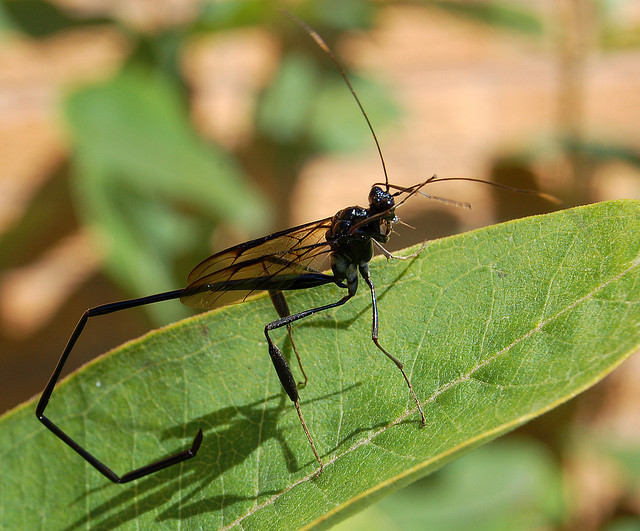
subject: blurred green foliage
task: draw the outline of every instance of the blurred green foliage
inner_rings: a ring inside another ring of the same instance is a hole
[[[42,0],[5,0],[0,3],[0,28],[40,39],[78,27],[111,25],[126,39],[130,56],[113,78],[91,87],[80,87],[70,94],[64,108],[72,140],[68,169],[72,178],[74,209],[81,224],[92,228],[109,250],[105,266],[112,278],[132,295],[140,296],[182,285],[187,271],[210,252],[211,235],[223,226],[248,238],[288,224],[291,195],[299,171],[307,161],[321,153],[347,151],[372,145],[370,134],[334,64],[303,31],[266,2],[229,0],[201,3],[197,15],[187,22],[166,25],[146,32],[106,15],[87,16]],[[258,25],[269,28],[279,41],[281,54],[274,78],[258,99],[252,143],[234,153],[200,139],[189,118],[190,95],[180,62],[183,48],[202,35]],[[317,29],[332,49],[345,32],[371,29],[382,4],[361,0],[311,0],[297,4],[294,13]],[[544,33],[546,23],[532,7],[496,1],[473,2],[451,1],[421,2],[425,5],[493,28],[539,37]],[[583,169],[582,179],[564,199],[567,205],[589,201],[590,172],[584,169],[586,160],[593,167],[612,157],[637,166],[640,160],[635,149],[561,133],[557,145]],[[376,128],[397,119],[401,112],[383,85],[350,72],[350,77]],[[519,162],[524,173],[534,161],[550,153],[534,149],[529,153],[499,155]],[[173,308],[149,308],[160,324],[184,315],[185,310],[177,306]],[[609,20],[607,2],[598,4],[605,21]],[[543,211],[531,204],[521,215]],[[0,251],[8,251],[6,238],[0,239]],[[611,23],[604,23],[603,42]]]
[[[565,516],[564,498],[562,490],[562,479],[559,463],[544,446],[525,437],[514,436],[495,441],[451,463],[442,469],[383,499],[376,505],[334,527],[336,531],[348,530],[359,531],[430,529],[462,530],[552,529],[560,526]]]
[[[212,145],[206,145],[192,130],[174,85],[167,80],[130,65],[115,78],[99,85],[77,91],[68,98],[66,113],[74,138],[73,162],[74,172],[73,184],[81,217],[98,232],[109,252],[107,265],[116,278],[133,293],[150,293],[175,286],[176,281],[169,266],[184,257],[196,264],[194,255],[207,249],[210,226],[228,223],[248,231],[264,223],[267,215],[265,202],[247,185],[247,181],[234,158]],[[150,306],[154,311],[173,311],[178,305]]]
[[[478,2],[472,2],[461,0],[450,0],[444,1],[434,0],[423,3],[432,5],[452,14],[476,22],[486,24],[494,28],[511,30],[527,34],[541,35],[543,31],[543,24],[540,18],[533,9],[527,7],[523,4],[515,4],[511,2],[496,2],[492,1]]]
[[[210,253],[211,234],[223,226],[247,237],[262,235],[271,227],[288,223],[288,209],[282,208],[274,224],[271,202],[286,206],[299,168],[311,157],[323,152],[358,148],[371,143],[370,134],[336,68],[306,34],[267,2],[203,2],[194,20],[146,33],[108,16],[90,17],[67,11],[53,3],[36,0],[8,1],[0,3],[4,29],[23,33],[39,40],[70,29],[100,24],[114,26],[128,40],[129,57],[113,77],[92,86],[79,87],[69,94],[63,110],[71,137],[69,164],[75,212],[81,224],[91,228],[108,252],[105,266],[111,277],[131,295],[140,296],[181,286],[188,270]],[[189,90],[180,65],[182,49],[192,40],[213,32],[220,32],[253,25],[270,26],[281,40],[282,58],[274,80],[259,99],[256,115],[256,134],[252,144],[241,153],[230,152],[201,139],[189,119]],[[346,31],[371,27],[377,7],[367,1],[334,2],[328,11],[326,2],[301,3],[299,15],[315,26],[331,45]],[[353,77],[359,92],[379,125],[395,118],[399,112],[381,85]],[[158,323],[167,323],[190,311],[177,305],[146,307]],[[247,175],[246,167],[267,152],[257,178]]]

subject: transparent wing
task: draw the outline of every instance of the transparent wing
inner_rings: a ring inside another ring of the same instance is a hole
[[[265,290],[281,290],[300,289],[325,284],[334,281],[333,276],[320,273],[328,268],[330,248],[324,237],[331,224],[331,217],[320,220],[282,231],[226,249],[209,257],[195,267],[188,276],[188,287],[184,290],[181,300],[185,305],[203,309],[208,309],[220,304],[234,301],[247,296],[253,292]]]

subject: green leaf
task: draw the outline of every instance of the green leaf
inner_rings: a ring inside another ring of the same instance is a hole
[[[377,5],[366,0],[312,0],[299,6],[300,11],[298,14],[302,16],[304,20],[311,20],[314,26],[318,25],[341,30],[348,30],[370,28],[374,22],[375,15],[380,9]]]
[[[56,33],[80,27],[86,28],[98,24],[104,25],[112,23],[107,17],[74,17],[71,10],[68,12],[60,8],[56,3],[43,0],[1,0],[0,5],[0,28],[4,29],[9,27],[21,31],[34,38],[44,38]]]
[[[207,145],[194,131],[176,89],[169,81],[142,68],[131,66],[107,82],[78,90],[69,97],[66,108],[73,139],[74,190],[84,223],[93,228],[109,251],[107,263],[110,272],[133,293],[141,296],[152,290],[160,291],[174,287],[177,280],[183,283],[184,273],[175,278],[170,266],[172,259],[190,257],[193,262],[202,257],[202,249],[209,238],[212,225],[224,223],[246,230],[268,224],[268,208],[232,157],[213,145]],[[167,312],[153,308],[156,315]]]
[[[464,0],[448,0],[444,1],[436,0],[428,4],[458,16],[490,26],[532,35],[542,35],[543,27],[541,18],[534,10],[521,7],[510,2],[485,1],[471,2]]]
[[[308,116],[319,79],[318,69],[308,57],[297,53],[291,53],[284,56],[281,62],[280,68],[273,82],[265,92],[261,100],[258,112],[257,123],[259,130],[279,142],[290,142],[303,134],[308,122]]]
[[[310,135],[315,145],[326,151],[339,152],[349,152],[371,146],[371,134],[364,119],[358,120],[358,108],[354,109],[353,98],[350,92],[344,90],[344,81],[336,76],[332,77],[326,76],[324,81],[318,84],[313,101],[312,112],[309,122]],[[351,74],[350,80],[360,100],[366,102],[367,114],[371,122],[381,128],[399,119],[401,112],[390,97],[389,92],[384,86],[376,82]]]
[[[280,143],[306,140],[318,151],[349,152],[371,144],[371,133],[354,103],[353,95],[345,88],[344,80],[337,74],[321,76],[313,60],[303,54],[293,52],[284,56],[278,74],[261,99],[258,111],[258,128],[265,135]],[[355,91],[368,109],[369,119],[378,126],[383,126],[398,119],[401,113],[387,93],[384,86],[351,73],[350,79]]]
[[[296,528],[305,525],[327,526],[367,506],[388,493],[438,469],[451,460],[567,400],[596,383],[638,348],[640,341],[640,202],[619,200],[498,225],[430,243],[417,257],[406,261],[377,259],[370,265],[379,296],[381,343],[403,361],[425,410],[428,425],[422,428],[400,373],[370,342],[371,310],[365,286],[346,306],[304,320],[295,326],[296,339],[310,382],[301,392],[301,406],[327,468],[314,480],[315,462],[296,415],[271,366],[263,334],[264,324],[277,317],[266,296],[189,319],[149,334],[95,361],[58,385],[46,414],[78,441],[120,473],[186,447],[200,426],[205,432],[200,453],[190,461],[121,487],[110,483],[35,420],[33,402],[17,408],[0,420],[0,519],[6,528],[142,527],[185,528]],[[296,311],[338,299],[342,291],[334,285],[290,294],[289,304]],[[276,338],[291,355],[284,330]]]
[[[563,506],[562,479],[560,465],[542,444],[520,437],[495,441],[451,463],[439,471],[385,498],[372,507],[334,527],[335,531],[373,531],[393,529],[444,529],[448,531],[530,529],[559,528],[565,513]]]
[[[197,30],[201,32],[215,31],[240,26],[256,25],[263,24],[265,20],[273,16],[273,6],[261,0],[246,0],[242,2],[238,2],[235,0],[218,0],[215,2],[202,2],[200,6],[200,10],[198,18],[194,25]]]

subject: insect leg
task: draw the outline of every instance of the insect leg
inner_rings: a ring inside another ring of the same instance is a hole
[[[203,436],[201,428],[194,439],[191,447],[181,452],[129,472],[121,476],[117,474],[74,440],[46,416],[44,413],[63,368],[73,348],[81,334],[89,318],[112,313],[123,310],[156,302],[179,298],[182,293],[182,289],[146,297],[105,304],[86,310],[80,319],[73,332],[41,396],[36,408],[36,417],[52,432],[102,474],[114,483],[125,483],[145,476],[191,458],[195,456],[201,444]]]
[[[387,250],[382,244],[374,239],[372,239],[373,244],[381,251],[384,256],[388,259],[395,259],[406,260],[418,256],[424,249],[426,247],[427,241],[422,242],[421,246],[416,252],[406,256],[402,256],[396,255]]]
[[[290,368],[284,356],[281,351],[274,343],[269,335],[269,331],[285,326],[290,326],[290,324],[298,320],[316,313],[322,311],[340,306],[347,302],[354,294],[350,292],[337,302],[306,310],[296,314],[285,316],[265,326],[265,335],[268,341],[269,353],[281,383],[287,394],[294,404],[304,431],[310,444],[314,454],[320,466],[316,478],[323,470],[324,465],[318,453],[314,442],[300,409],[298,391]]]
[[[368,265],[365,264],[359,267],[360,272],[370,289],[372,298],[372,339],[375,344],[390,360],[394,362],[401,372],[406,382],[420,414],[423,426],[427,423],[421,406],[410,381],[403,368],[403,363],[381,346],[378,339],[378,314],[377,301],[374,284],[370,276]]]
[[[291,313],[284,295],[282,291],[270,290],[269,293],[271,300],[278,314],[282,318],[291,315]],[[305,381],[297,383],[298,388],[302,388],[306,386],[308,381],[308,378],[301,362],[301,359],[294,340],[291,325],[290,323],[286,325],[289,337],[298,362],[298,364]]]

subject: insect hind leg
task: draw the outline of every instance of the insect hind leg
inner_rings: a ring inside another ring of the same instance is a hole
[[[291,315],[287,315],[277,320],[270,323],[265,326],[265,334],[268,344],[269,354],[282,386],[287,394],[294,404],[304,431],[314,454],[320,466],[318,471],[316,477],[323,471],[324,466],[303,416],[300,408],[298,390],[290,368],[288,363],[281,351],[275,344],[269,335],[269,331],[285,326],[289,327],[294,322],[319,312],[340,306],[347,302],[354,295],[350,293],[339,300],[333,303],[310,309]]]
[[[274,306],[280,318],[283,318],[291,315],[291,314],[288,304],[282,291],[273,290],[269,290],[269,295]],[[294,341],[292,328],[290,323],[286,325],[289,338],[293,349],[297,359],[300,370],[305,380],[297,382],[297,388],[304,388],[308,382],[308,377],[304,369],[295,341]]]
[[[126,309],[153,303],[179,298],[182,293],[182,289],[144,297],[106,304],[86,310],[75,327],[59,360],[38,402],[35,413],[39,421],[57,437],[71,448],[104,476],[114,483],[122,484],[138,479],[196,456],[203,439],[203,433],[201,428],[194,438],[191,447],[182,451],[121,475],[116,473],[76,441],[45,415],[45,411],[64,366],[72,350],[90,318],[117,312]]]

